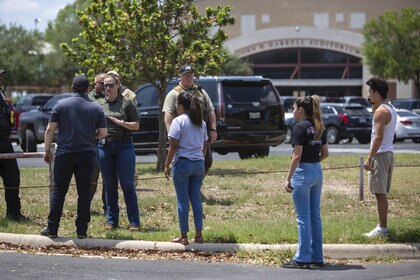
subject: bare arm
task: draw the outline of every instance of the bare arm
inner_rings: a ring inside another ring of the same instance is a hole
[[[53,161],[50,149],[53,139],[55,130],[58,126],[58,123],[54,122],[49,122],[46,129],[44,137],[44,149],[45,147],[44,157],[43,157],[45,162],[49,164]]]
[[[285,190],[288,192],[292,192],[291,179],[300,161],[302,155],[303,147],[302,145],[295,145],[294,148],[292,155],[292,158],[290,164],[288,173],[286,178],[285,185]]]
[[[320,161],[322,161],[328,157],[329,156],[328,145],[329,144],[325,144],[321,146],[320,151]]]
[[[134,122],[126,122],[123,120],[118,119],[113,117],[108,117],[109,119],[118,125],[119,125],[129,130],[134,131],[138,130],[140,125],[138,121]]]
[[[179,140],[169,137],[169,148],[165,163],[164,173],[166,178],[169,180],[170,176],[170,169],[169,167],[172,161],[179,144]]]
[[[96,131],[96,133],[95,138],[97,139],[101,139],[106,137],[108,133],[107,128],[98,128]]]
[[[210,111],[209,114],[209,130],[210,128],[209,139],[210,143],[214,143],[215,142],[217,138],[216,123],[216,116],[214,111]]]
[[[164,112],[164,120],[167,132],[169,132],[169,131],[173,118],[172,114],[169,112]]]
[[[384,135],[384,130],[390,116],[390,112],[385,108],[378,108],[375,112],[373,118],[374,118],[375,128],[375,134],[373,140],[372,140],[370,149],[367,160],[364,163],[364,169],[370,171],[372,170],[372,167],[373,159],[382,143]]]

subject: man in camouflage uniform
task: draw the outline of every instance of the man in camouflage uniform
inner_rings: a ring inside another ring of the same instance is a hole
[[[205,111],[204,112],[204,119],[206,120],[207,128],[209,131],[209,142],[207,146],[207,151],[205,157],[205,167],[206,173],[210,169],[213,160],[210,147],[210,143],[214,143],[217,138],[216,121],[216,117],[213,105],[209,96],[205,90],[200,88],[194,84],[194,73],[193,68],[189,65],[185,65],[181,67],[179,72],[180,76],[180,81],[179,85],[169,92],[165,99],[163,106],[164,117],[165,125],[168,132],[173,119],[177,116],[176,107],[176,102],[178,94],[185,92],[189,92],[203,97]]]

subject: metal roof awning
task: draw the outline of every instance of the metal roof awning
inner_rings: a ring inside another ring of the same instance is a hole
[[[362,79],[271,79],[274,86],[300,87],[327,87],[332,86],[330,87],[337,86],[363,86],[363,82]]]

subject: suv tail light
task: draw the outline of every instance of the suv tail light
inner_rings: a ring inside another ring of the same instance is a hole
[[[338,114],[337,116],[342,119],[344,125],[345,124],[349,124],[349,121],[346,115],[342,114]]]
[[[19,119],[20,112],[18,112],[14,111],[14,112],[15,128],[18,129],[19,127],[19,122],[20,124]]]
[[[411,125],[414,123],[412,121],[408,120],[400,120],[400,123],[404,125]]]

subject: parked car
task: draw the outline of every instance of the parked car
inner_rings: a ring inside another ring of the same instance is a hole
[[[285,114],[285,120],[292,118],[293,118],[293,105],[296,99],[296,97],[294,96],[280,96],[281,99]]]
[[[327,137],[327,142],[330,144],[336,144],[343,140],[350,142],[352,141],[354,137],[362,144],[366,144],[370,142],[371,132],[371,115],[364,106],[357,104],[329,103],[322,103],[320,104],[323,122],[326,129]],[[285,121],[288,128],[288,133],[285,142],[289,143],[291,140],[293,129],[295,122],[293,118]]]
[[[397,121],[395,135],[395,141],[402,142],[406,139],[412,139],[412,141],[416,143],[420,143],[420,116],[412,111],[404,109],[397,109]]]
[[[391,104],[395,107],[399,109],[405,109],[418,113],[420,113],[420,99],[394,99],[396,100],[391,100]]]
[[[30,93],[26,95],[19,98],[13,107],[14,109],[15,127],[12,132],[11,140],[15,142],[20,143],[17,131],[20,125],[19,120],[19,116],[21,113],[29,111],[35,109],[39,106],[42,106],[49,100],[54,96],[54,94],[44,93]]]
[[[237,151],[241,159],[257,156],[261,157],[269,155],[269,147],[281,144],[286,136],[286,129],[284,121],[284,114],[279,95],[271,81],[260,76],[221,76],[217,77],[199,77],[198,82],[209,95],[215,108],[218,138],[212,146],[212,150],[221,154],[225,154]],[[135,149],[137,154],[157,153],[159,131],[158,126],[158,115],[160,111],[158,100],[158,92],[152,84],[148,83],[143,85],[136,90],[138,111],[141,121],[140,130],[133,133]],[[168,92],[179,83],[179,80],[172,80],[168,86]]]
[[[19,117],[19,122],[18,135],[21,147],[24,152],[37,152],[37,144],[44,142],[44,135],[48,122],[51,111],[54,106],[58,101],[71,95],[71,93],[64,93],[53,96],[47,103],[46,102],[43,106],[39,106],[37,109],[26,112],[21,113]]]

